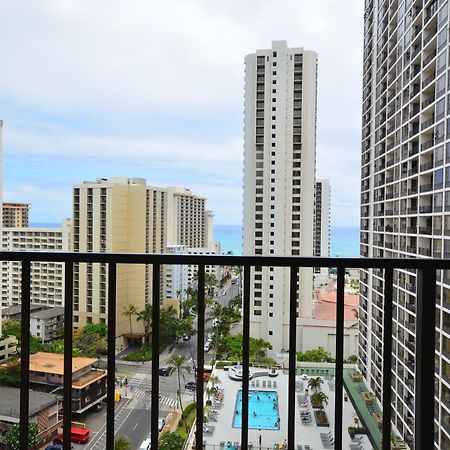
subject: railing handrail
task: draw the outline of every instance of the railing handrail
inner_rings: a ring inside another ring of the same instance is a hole
[[[203,255],[179,254],[131,253],[80,252],[0,251],[0,261],[48,262],[97,263],[134,264],[185,265],[197,265],[202,264],[224,266],[248,266],[301,267],[358,268],[364,269],[369,268],[422,269],[432,268],[438,270],[446,269],[450,264],[449,259],[439,258],[428,259],[416,258],[345,257],[293,256],[235,255]]]

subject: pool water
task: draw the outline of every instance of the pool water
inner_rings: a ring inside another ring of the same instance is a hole
[[[255,429],[276,430],[280,429],[278,402],[278,395],[276,391],[267,391],[249,390],[249,410],[248,423],[250,429]],[[242,390],[239,390],[237,394],[233,423],[234,428],[242,428]]]

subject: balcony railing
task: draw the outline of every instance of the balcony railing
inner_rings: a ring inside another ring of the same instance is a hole
[[[21,291],[21,336],[20,449],[28,448],[29,391],[30,383],[29,362],[30,346],[29,328],[30,318],[30,278],[32,262],[59,262],[65,265],[64,322],[64,337],[65,341],[63,399],[63,434],[70,437],[72,390],[73,298],[73,285],[73,268],[76,263],[108,263],[108,338],[107,381],[106,450],[114,449],[114,426],[115,346],[117,309],[116,294],[117,264],[152,264],[152,347],[153,355],[159,355],[160,335],[160,295],[161,265],[198,265],[197,331],[199,343],[205,340],[205,267],[210,265],[243,267],[244,284],[243,297],[243,333],[242,423],[240,449],[249,449],[249,401],[250,299],[251,270],[254,266],[288,268],[290,274],[289,307],[289,332],[287,434],[287,449],[296,449],[295,435],[296,421],[296,375],[297,305],[298,276],[300,268],[328,267],[337,269],[335,394],[334,429],[334,449],[339,450],[343,449],[343,399],[344,327],[344,289],[346,268],[379,269],[380,275],[384,270],[383,336],[384,354],[392,355],[393,269],[417,269],[416,314],[416,341],[410,346],[415,355],[415,400],[414,405],[415,419],[414,450],[428,450],[434,447],[434,352],[428,351],[435,346],[436,300],[428,294],[435,291],[436,281],[436,270],[450,270],[450,261],[443,259],[400,259],[237,256],[78,253],[24,252],[1,252],[0,261],[20,261],[22,268]],[[383,385],[382,403],[383,411],[382,436],[382,449],[390,449],[391,429],[391,380],[392,358],[387,357],[382,360]],[[196,450],[203,450],[204,394],[203,372],[198,370],[196,376]],[[152,361],[151,405],[159,405],[159,359],[155,357]],[[151,418],[152,450],[158,449],[158,426],[159,412],[157,407],[151,407]],[[197,367],[204,367],[204,349],[200,344],[197,348]],[[66,438],[63,449],[70,450],[70,440]]]

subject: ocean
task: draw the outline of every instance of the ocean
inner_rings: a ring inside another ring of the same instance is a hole
[[[330,232],[330,256],[353,257],[359,257],[359,227],[331,227]],[[242,225],[214,225],[214,240],[221,242],[221,252],[224,253],[231,251],[236,255],[242,255]]]
[[[359,227],[331,227],[330,232],[330,256],[355,257],[359,257]],[[221,243],[221,252],[226,254],[229,250],[235,255],[242,255],[242,225],[214,225],[214,240]],[[39,227],[59,227],[62,225],[55,223],[34,223],[30,226]]]

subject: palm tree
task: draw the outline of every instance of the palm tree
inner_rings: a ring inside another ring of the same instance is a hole
[[[317,378],[310,378],[308,382],[308,387],[312,389],[313,389],[317,394],[318,390],[323,383],[323,379],[319,377],[315,377]]]
[[[320,404],[320,410],[324,410],[323,409],[324,404],[328,404],[328,397],[324,392],[320,391],[313,394],[312,398],[314,402]]]
[[[183,417],[184,411],[182,404],[181,395],[181,375],[183,371],[189,373],[191,369],[186,363],[188,359],[182,355],[174,355],[169,361],[174,367],[177,372],[178,382],[178,387],[177,394],[180,407]],[[187,423],[186,424],[186,432],[188,432]]]
[[[116,439],[114,443],[114,450],[132,450],[132,446],[130,440],[126,437],[121,437],[117,439]]]
[[[152,323],[152,314],[153,308],[152,310],[152,305],[148,304],[146,304],[144,310],[140,311],[142,312],[137,313],[137,321],[143,321],[144,325],[144,329],[146,334],[146,339],[148,342],[148,333],[150,330]]]
[[[211,297],[214,289],[217,285],[218,284],[217,279],[215,275],[210,273],[205,273],[205,288],[207,293],[209,297]]]
[[[209,381],[211,384],[213,389],[215,390],[215,385],[221,382],[218,376],[214,375],[213,375],[209,377]]]
[[[124,310],[122,314],[127,317],[128,317],[129,321],[130,329],[130,334],[133,334],[132,327],[132,317],[139,314],[138,313],[137,308],[132,304],[128,304],[130,305],[124,306]]]

